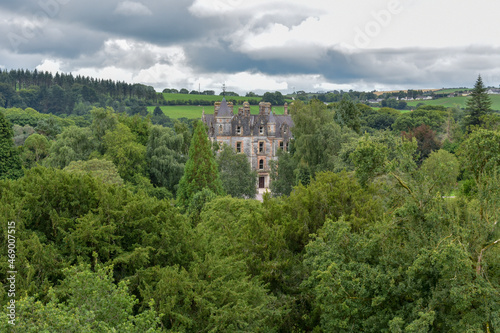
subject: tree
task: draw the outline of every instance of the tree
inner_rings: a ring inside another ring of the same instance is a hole
[[[36,163],[40,162],[40,160],[48,156],[50,148],[50,143],[45,136],[38,134],[34,133],[28,137],[24,143],[23,148],[23,159],[26,165],[30,166]]]
[[[127,181],[133,181],[134,175],[142,175],[145,173],[146,163],[146,147],[137,142],[137,136],[131,131],[129,127],[121,123],[118,123],[114,130],[108,130],[103,137],[103,142],[105,149],[105,157],[109,158],[117,166],[120,176]]]
[[[462,167],[473,175],[476,181],[484,174],[493,174],[500,166],[500,131],[491,131],[480,129],[473,132],[470,135],[460,146],[457,154],[458,154],[462,163]]]
[[[359,141],[356,150],[349,155],[356,167],[356,175],[360,183],[364,187],[366,187],[368,180],[372,179],[377,176],[383,173],[387,156],[387,147],[382,144],[372,141],[366,136]]]
[[[47,304],[35,300],[35,298],[26,296],[19,300],[16,326],[16,332],[47,332],[48,326],[52,331],[65,332],[111,332],[115,331],[131,333],[149,332],[154,333],[161,332],[156,311],[149,309],[137,315],[133,315],[133,307],[138,303],[135,296],[129,294],[128,289],[124,280],[117,285],[113,284],[112,266],[105,268],[100,265],[96,268],[96,272],[92,272],[88,266],[81,265],[64,270],[66,277],[58,287],[50,291],[49,300]],[[2,311],[0,328],[5,332],[10,331],[6,314]]]
[[[166,187],[170,191],[175,194],[180,180],[183,174],[186,161],[186,157],[184,153],[184,138],[183,134],[176,134],[171,129],[153,125],[147,146],[147,161],[149,169],[149,174],[151,181],[154,185]]]
[[[356,105],[349,98],[347,94],[345,94],[342,99],[337,105],[335,112],[334,119],[337,123],[343,127],[346,126],[358,133],[360,132],[360,112]]]
[[[418,145],[417,149],[418,157],[418,163],[420,164],[429,156],[432,151],[436,151],[440,149],[440,144],[437,140],[435,133],[429,126],[423,124],[415,128],[411,131],[407,133],[403,131],[402,134],[403,137],[410,141],[414,138],[416,139]]]
[[[297,165],[290,152],[279,150],[277,156],[278,154],[278,161],[270,161],[271,172],[270,176],[271,180],[270,188],[274,196],[281,196],[290,194],[295,183],[294,171]]]
[[[217,165],[211,149],[211,144],[206,131],[204,124],[198,121],[194,131],[189,150],[189,157],[186,163],[184,173],[180,181],[177,196],[179,204],[184,208],[188,207],[193,195],[205,188],[209,189],[217,195],[222,195],[224,192]]]
[[[249,161],[245,154],[239,154],[234,151],[232,147],[224,145],[218,154],[216,160],[218,165],[224,191],[228,194],[236,198],[255,198],[256,190],[256,179],[257,175],[256,171],[252,171]]]
[[[111,184],[117,184],[119,185],[123,184],[123,180],[118,173],[116,166],[111,161],[105,160],[92,159],[87,161],[72,161],[68,166],[64,168],[64,171],[81,175],[89,174],[94,177],[100,178],[103,182]]]
[[[470,97],[466,102],[466,106],[469,113],[464,119],[464,125],[469,126],[482,125],[481,117],[491,112],[491,102],[490,98],[486,92],[487,90],[483,83],[481,76],[479,75],[473,88],[471,92]]]
[[[13,136],[13,131],[10,122],[6,119],[4,114],[0,110],[0,179],[7,179],[5,178],[14,179],[18,178],[23,175],[22,166],[21,160],[19,154],[14,145]]]
[[[98,141],[89,128],[79,128],[74,126],[66,129],[62,134],[58,135],[56,142],[51,147],[49,156],[47,160],[48,165],[59,168],[63,168],[68,165],[72,161],[87,160],[92,152],[94,152],[98,147]]]

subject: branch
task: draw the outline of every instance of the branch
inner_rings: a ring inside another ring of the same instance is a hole
[[[481,271],[481,263],[483,255],[484,252],[489,248],[494,245],[498,243],[500,243],[500,239],[498,239],[481,250],[479,255],[478,257],[478,261],[476,269],[476,273],[479,275]]]

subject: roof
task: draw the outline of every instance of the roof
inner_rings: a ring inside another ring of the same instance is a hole
[[[232,111],[228,106],[226,101],[225,98],[223,98],[218,111],[217,116],[218,117],[231,117],[233,116],[233,112]]]

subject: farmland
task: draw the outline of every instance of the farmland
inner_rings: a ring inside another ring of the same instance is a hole
[[[214,109],[213,106],[206,106],[184,105],[176,105],[172,106],[160,106],[165,115],[173,119],[176,119],[184,117],[190,119],[201,118],[203,109],[204,109],[206,114],[213,114]],[[273,106],[272,109],[275,114],[284,114],[284,106]],[[258,114],[260,108],[256,105],[251,105],[251,114]],[[150,105],[148,108],[148,112],[152,113],[155,107]],[[234,107],[234,113],[237,113],[238,107],[236,104]]]
[[[422,103],[426,105],[440,106],[449,107],[453,107],[457,106],[461,108],[466,108],[466,101],[468,97],[461,96],[459,97],[451,97],[441,98],[433,100],[428,100],[420,101],[422,100],[410,101],[408,103],[409,106],[416,107],[417,104]],[[492,102],[492,106],[491,106],[493,110],[500,110],[500,95],[489,95]]]
[[[223,97],[219,95],[202,95],[190,94],[168,93],[163,93],[164,99],[168,102],[176,102],[178,101],[184,103],[188,102],[189,100],[193,101],[200,100],[212,102],[212,104],[217,101],[221,101]],[[229,100],[234,100],[241,104],[246,101],[251,102],[258,103],[261,99],[261,97],[257,97],[233,96],[227,96],[226,99]],[[182,103],[177,103],[180,104]]]

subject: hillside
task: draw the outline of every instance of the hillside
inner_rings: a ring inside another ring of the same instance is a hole
[[[409,101],[407,104],[410,106],[416,107],[418,103],[423,103],[426,105],[437,105],[447,107],[454,107],[456,106],[462,108],[466,108],[466,101],[468,97],[461,96],[459,97],[451,97],[441,98],[433,100],[428,100],[420,101],[422,100],[413,101]],[[489,95],[492,102],[492,110],[500,110],[500,95]]]

